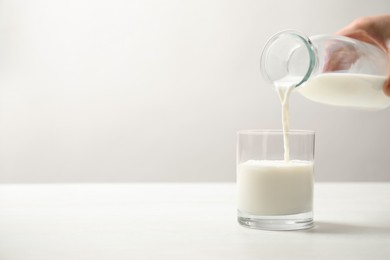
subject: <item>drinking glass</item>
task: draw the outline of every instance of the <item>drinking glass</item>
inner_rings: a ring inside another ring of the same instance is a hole
[[[244,226],[257,229],[272,230],[295,230],[313,227],[313,196],[315,132],[305,130],[290,130],[284,135],[282,130],[245,130],[238,132],[237,145],[237,178],[238,200],[238,222]],[[289,159],[285,160],[285,147],[289,147]]]

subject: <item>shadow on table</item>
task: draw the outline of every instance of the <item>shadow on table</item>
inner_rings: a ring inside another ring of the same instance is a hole
[[[339,223],[325,222],[319,221],[315,223],[314,227],[305,231],[305,232],[309,233],[328,234],[379,234],[390,235],[390,226],[383,227],[377,226],[368,226],[352,224],[344,223]]]

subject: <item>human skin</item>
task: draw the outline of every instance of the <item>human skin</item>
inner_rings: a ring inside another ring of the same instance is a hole
[[[370,16],[357,18],[345,27],[338,31],[337,34],[340,35],[345,36],[356,39],[373,44],[379,47],[385,51],[390,59],[390,54],[388,44],[390,40],[390,14],[386,14],[384,15]],[[389,71],[387,79],[384,83],[383,90],[385,94],[390,97],[390,71]]]

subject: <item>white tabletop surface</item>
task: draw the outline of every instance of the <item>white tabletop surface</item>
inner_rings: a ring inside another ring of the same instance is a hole
[[[236,222],[235,183],[180,184],[134,184],[0,184],[0,260],[36,260],[89,259],[93,260],[150,259],[319,259],[390,259],[390,183],[317,183],[315,187],[315,227],[305,231],[265,231],[249,229],[241,226]]]

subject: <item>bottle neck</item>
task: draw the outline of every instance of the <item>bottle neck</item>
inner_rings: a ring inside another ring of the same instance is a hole
[[[301,85],[310,78],[310,77],[316,69],[317,65],[317,56],[315,47],[312,43],[309,38],[295,31],[283,31],[276,34],[269,39],[264,48],[261,57],[261,70],[264,77],[274,85],[286,84],[290,85],[294,85],[297,87]]]

